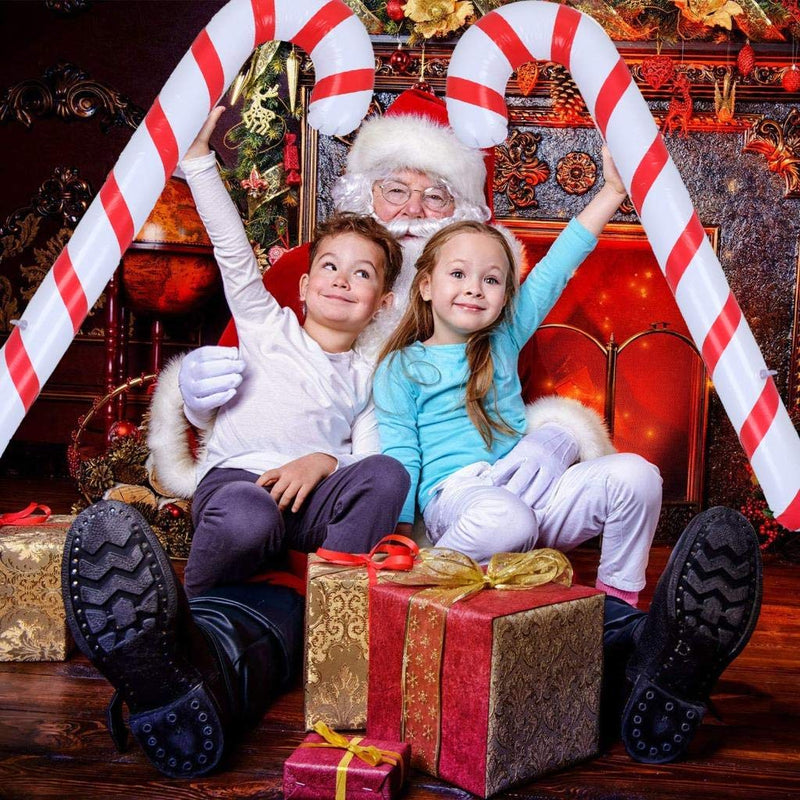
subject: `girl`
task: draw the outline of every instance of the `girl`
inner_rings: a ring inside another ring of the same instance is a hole
[[[575,220],[571,221],[519,290],[515,259],[505,236],[492,226],[466,221],[449,226],[430,238],[418,262],[407,312],[382,352],[373,388],[383,452],[405,464],[412,485],[399,520],[404,527],[412,523],[417,500],[432,543],[464,552],[481,562],[500,551],[524,551],[540,545],[566,551],[601,533],[603,537],[597,587],[634,605],[645,582],[645,567],[661,504],[661,478],[656,468],[635,454],[611,454],[577,463],[581,450],[575,425],[546,424],[526,436],[526,413],[517,371],[519,352],[557,300],[571,274],[594,247],[597,237],[624,197],[625,190],[608,153],[603,150],[605,185]]]

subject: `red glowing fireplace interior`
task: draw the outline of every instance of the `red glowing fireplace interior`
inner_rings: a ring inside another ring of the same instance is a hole
[[[617,450],[638,453],[658,466],[664,480],[664,502],[700,505],[707,415],[708,385],[703,364],[692,343],[684,321],[640,225],[610,225],[604,233],[596,249],[576,273],[557,304],[521,355],[521,370],[526,400],[552,394],[574,398],[593,408],[606,418]],[[529,265],[535,264],[544,254],[563,223],[505,221],[525,243]],[[716,230],[709,230],[712,243],[716,248]]]

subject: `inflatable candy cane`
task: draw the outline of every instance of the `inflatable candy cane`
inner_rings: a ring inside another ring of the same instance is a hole
[[[483,17],[462,36],[451,58],[447,82],[447,105],[450,121],[457,135],[470,146],[485,147],[504,141],[508,132],[504,90],[514,68],[534,59],[557,61],[569,70],[613,156],[658,261],[708,369],[719,396],[737,432],[769,504],[780,523],[791,530],[800,530],[800,440],[778,395],[777,389],[707,238],[684,185],[668,153],[648,107],[620,55],[602,28],[592,18],[561,4],[524,0],[500,8]]]
[[[0,353],[0,455],[69,345],[88,312],[111,277],[121,257],[154,206],[182,154],[187,150],[208,114],[255,47],[268,40],[291,41],[308,52],[314,62],[316,81],[308,111],[309,124],[329,135],[349,134],[362,120],[371,101],[374,78],[374,57],[370,40],[362,24],[341,0],[232,0],[216,14],[175,69],[141,125],[130,140],[108,178],[27,307]]]

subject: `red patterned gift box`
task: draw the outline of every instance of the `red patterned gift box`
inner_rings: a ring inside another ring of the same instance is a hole
[[[24,513],[0,515],[0,661],[57,661],[66,659],[73,644],[67,628],[65,613],[61,592],[61,565],[66,532],[75,517],[64,515],[51,516],[44,506],[45,513],[36,514],[37,505],[33,504]]]
[[[495,556],[485,575],[474,561],[453,551],[424,550],[422,568],[370,589],[370,648],[368,732],[372,737],[407,741],[413,749],[412,765],[483,797],[595,755],[598,749],[600,687],[602,664],[603,594],[586,587],[571,585],[571,568],[562,554],[547,550]],[[561,581],[523,589],[544,579]],[[416,582],[436,586],[422,589]]]
[[[357,736],[349,738],[331,730],[322,722],[315,725],[316,733],[309,734],[284,764],[284,778],[283,782],[284,800],[390,800],[399,796],[409,769],[410,745],[396,741],[385,741]]]

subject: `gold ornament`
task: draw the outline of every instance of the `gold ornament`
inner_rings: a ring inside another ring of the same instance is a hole
[[[681,15],[690,22],[697,23],[707,27],[722,27],[728,30],[732,30],[732,18],[744,13],[742,6],[732,0],[674,0],[674,4],[680,9]]]
[[[723,81],[722,91],[720,91],[719,83],[715,81],[715,87],[714,100],[716,116],[721,123],[725,123],[729,122],[733,119],[735,111],[735,104],[736,80],[732,80],[732,76],[730,72],[726,72]]]
[[[264,274],[270,266],[268,254],[259,242],[251,243],[251,244],[260,274]]]
[[[259,176],[259,192],[256,196],[248,192],[247,200],[248,208],[248,218],[251,220],[255,212],[263,203],[270,202],[288,191],[289,187],[285,185],[283,178],[284,172],[282,164],[276,164],[265,172]]]
[[[248,97],[256,84],[276,55],[281,43],[279,40],[263,43],[253,54],[247,64],[240,72],[232,84],[229,94],[230,103],[235,104],[241,96]]]
[[[298,79],[300,67],[300,60],[293,47],[286,59],[286,69],[288,93],[288,97],[290,112],[294,115],[296,108]]]
[[[262,86],[255,88],[250,96],[248,105],[242,114],[242,120],[249,131],[263,136],[266,135],[277,115],[265,106],[267,100],[276,98],[280,87],[276,84],[271,87]]]
[[[464,25],[470,17],[474,16],[474,9],[471,3],[465,0],[460,1],[452,0],[407,0],[404,9],[404,15],[415,23],[415,31],[427,39],[436,36],[443,36],[458,29]]]
[[[369,10],[369,8],[360,0],[344,0],[346,4],[354,13],[363,24],[367,31],[371,35],[378,35],[384,33],[385,28],[383,22]]]

